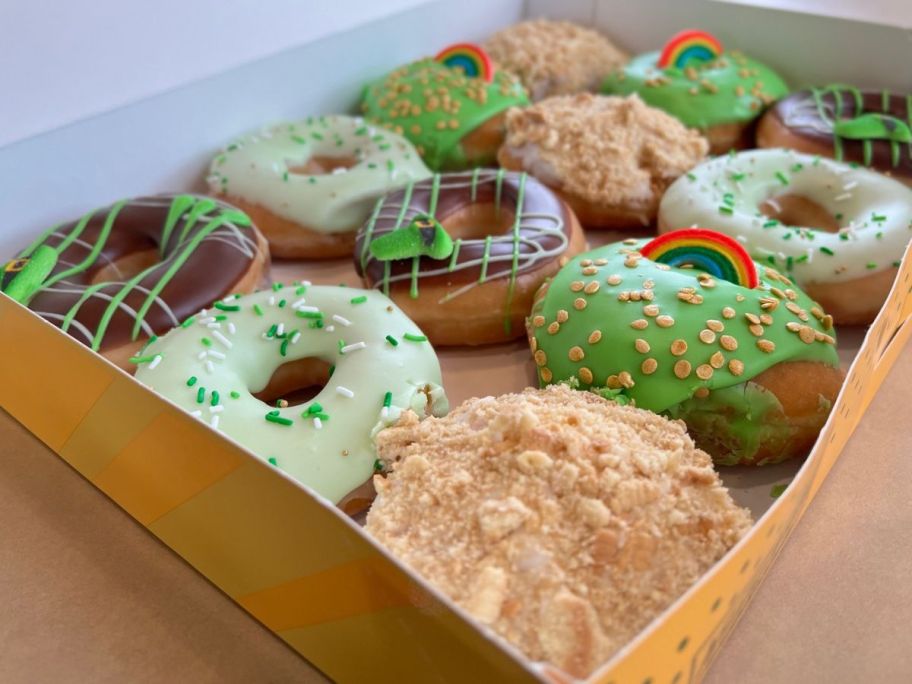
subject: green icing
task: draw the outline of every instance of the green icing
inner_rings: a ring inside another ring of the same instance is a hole
[[[371,254],[378,260],[387,261],[424,256],[437,260],[449,258],[454,251],[454,242],[440,223],[433,216],[421,215],[414,219],[403,229],[393,231],[371,242],[369,246]]]
[[[905,143],[912,142],[912,132],[906,123],[894,117],[885,114],[867,113],[851,119],[836,121],[833,127],[834,134],[840,137],[857,140],[874,139],[883,139],[895,142]]]
[[[2,291],[17,302],[26,304],[33,294],[39,290],[57,263],[57,252],[52,248],[42,244],[34,249],[29,257],[14,260],[7,265],[8,273],[14,273],[13,277],[3,286]]]
[[[611,244],[575,257],[556,275],[534,305],[529,321],[541,385],[575,379],[581,388],[621,389],[639,407],[662,413],[691,398],[696,392],[715,391],[744,383],[779,362],[803,360],[816,361],[837,367],[839,363],[829,320],[810,298],[775,270],[756,263],[761,286],[750,290],[723,280],[703,278],[699,270],[668,267],[638,256],[636,250],[648,240]]]
[[[514,76],[504,71],[495,72],[492,82],[465,76],[461,70],[452,69],[429,58],[396,69],[385,77],[365,87],[361,106],[366,119],[391,129],[405,137],[415,145],[427,165],[434,170],[454,170],[494,164],[495,156],[468,158],[460,142],[462,138],[489,119],[510,107],[529,105],[529,100],[522,86]]]
[[[787,86],[780,76],[768,67],[735,51],[726,53],[714,60],[701,63],[691,60],[685,68],[670,67],[662,70],[656,66],[660,52],[656,51],[637,56],[622,68],[608,76],[602,87],[603,93],[618,95],[637,94],[648,104],[668,112],[688,126],[701,129],[727,123],[749,121],[758,116],[765,106],[789,93]]]

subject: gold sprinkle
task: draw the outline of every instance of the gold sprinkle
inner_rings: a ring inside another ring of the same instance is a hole
[[[545,323],[545,317],[541,315],[535,315],[532,320],[533,326],[537,328],[542,327]]]
[[[648,301],[653,301],[655,296],[654,292],[651,290],[644,290],[640,293],[643,300]]]
[[[706,321],[707,328],[714,332],[722,332],[724,329],[724,324],[720,321],[714,319],[710,319]]]
[[[725,350],[729,351],[733,351],[738,348],[738,344],[737,340],[733,337],[729,335],[722,335],[720,338],[720,344]]]
[[[729,307],[724,307],[722,310],[722,314],[723,318],[728,319],[734,318],[736,316],[736,312],[733,308]]]
[[[743,373],[744,369],[744,365],[742,361],[736,359],[732,359],[728,364],[729,370],[732,374],[732,375],[739,376]]]
[[[760,315],[760,320],[761,324],[767,326],[772,325],[773,319],[771,315],[765,313]]]
[[[691,371],[691,363],[684,359],[681,359],[675,363],[673,370],[675,375],[680,379],[685,379],[690,375]]]
[[[630,323],[630,327],[634,329],[640,330],[645,329],[648,325],[648,321],[645,319],[636,319]]]
[[[803,326],[795,321],[790,321],[786,323],[786,329],[792,332],[799,332]]]
[[[643,307],[643,313],[647,316],[653,317],[658,315],[660,310],[658,305],[652,304],[648,304]]]
[[[592,265],[593,264],[592,260],[587,258],[580,261],[581,268],[582,267],[588,267]]]
[[[556,322],[552,322],[547,328],[547,332],[552,335],[556,334],[560,328],[560,324]]]
[[[640,257],[632,255],[628,255],[625,259],[624,266],[628,268],[636,268],[639,262]]]
[[[708,397],[710,392],[708,388],[704,387],[699,387],[694,393],[694,397],[701,399]]]
[[[764,333],[764,329],[762,325],[758,324],[753,324],[748,327],[750,331],[755,337],[761,337]]]
[[[534,353],[534,357],[535,363],[539,366],[545,366],[547,362],[547,358],[546,353],[542,350],[538,350]]]
[[[598,281],[591,281],[584,287],[584,292],[587,294],[593,294],[599,291],[600,285]]]
[[[626,371],[623,371],[618,374],[618,380],[622,387],[627,388],[632,388],[635,384],[635,383],[630,373]]]
[[[605,382],[606,386],[610,389],[620,389],[621,385],[617,375],[609,375]]]
[[[595,344],[600,341],[602,337],[602,333],[598,330],[594,330],[588,337],[588,344]]]
[[[598,268],[594,266],[589,266],[582,269],[581,274],[588,276],[594,275],[598,273]]]
[[[584,287],[584,283],[581,281],[572,281],[569,287],[572,292],[577,292],[581,291]]]
[[[671,267],[669,265],[660,263],[655,263],[654,266],[657,270],[668,271],[670,271]]]
[[[617,285],[621,284],[622,280],[621,276],[616,274],[611,274],[606,280],[607,283],[611,285]]]
[[[741,294],[736,294],[735,297],[736,302],[741,302],[745,301],[745,296]]]
[[[543,382],[547,383],[551,382],[552,378],[552,373],[550,369],[544,367],[540,369],[540,376]]]
[[[745,313],[745,317],[750,323],[755,325],[760,323],[760,318],[755,314],[749,312]]]
[[[638,291],[631,291],[630,294],[630,300],[636,302],[641,300],[641,293]]]
[[[642,363],[640,368],[643,374],[650,375],[655,372],[658,366],[656,359],[652,358],[646,358]]]
[[[828,314],[821,319],[821,323],[825,330],[829,330],[833,328],[833,317]]]
[[[770,292],[774,295],[780,299],[786,299],[786,294],[779,288],[774,286],[770,288]]]
[[[605,258],[598,258],[594,260],[594,264],[598,266],[602,266],[607,264],[608,260]]]
[[[558,323],[563,323],[567,321],[569,317],[569,313],[565,310],[561,309],[556,313],[556,319]]]
[[[568,352],[568,356],[571,361],[577,362],[582,360],[585,356],[585,354],[581,347],[577,346],[572,346]]]
[[[576,298],[573,303],[574,308],[578,310],[582,310],[586,308],[588,302],[583,298]]]
[[[673,341],[670,346],[670,350],[672,355],[676,356],[680,356],[684,354],[687,350],[688,346],[685,340],[678,338]]]
[[[771,297],[760,297],[759,301],[761,309],[768,311],[774,311],[778,306],[779,300],[775,298]]]
[[[617,298],[619,301],[626,302],[630,300],[630,292],[628,291],[622,291],[618,293]]]
[[[656,318],[656,324],[660,327],[664,328],[668,328],[673,326],[675,322],[674,318],[672,316],[663,314]]]
[[[790,300],[793,301],[797,300],[797,294],[794,290],[790,289],[786,289],[785,292],[786,297]]]
[[[716,281],[710,277],[704,277],[699,279],[698,279],[701,286],[708,289],[716,288]]]
[[[648,279],[643,282],[643,288],[649,290],[653,289],[655,285],[654,281],[650,279]]]
[[[814,306],[810,308],[810,312],[813,316],[819,320],[823,319],[825,314],[818,306]]]
[[[651,348],[648,342],[641,338],[636,338],[634,345],[636,350],[640,353],[645,354],[649,352]]]
[[[724,356],[721,352],[717,351],[710,358],[709,363],[713,368],[718,369],[722,368],[725,360]]]
[[[772,353],[775,349],[775,345],[772,341],[765,339],[761,339],[756,342],[757,347],[765,353]]]
[[[714,372],[713,367],[708,364],[700,364],[696,369],[696,373],[697,377],[703,380],[707,380],[711,378]]]
[[[815,330],[808,326],[802,326],[798,333],[800,340],[806,344],[810,344],[815,341],[816,337]]]
[[[593,380],[593,376],[592,372],[589,368],[585,367],[581,367],[578,372],[578,375],[581,381],[587,384],[592,384]]]
[[[699,334],[700,341],[706,344],[712,344],[716,339],[716,334],[712,330],[708,329],[703,329]]]
[[[627,238],[622,241],[623,244],[628,245],[633,245],[637,244],[638,240],[635,238]]]

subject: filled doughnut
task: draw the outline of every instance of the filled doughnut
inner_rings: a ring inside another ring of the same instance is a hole
[[[560,268],[561,261],[586,248],[582,231],[571,209],[546,187],[526,174],[487,169],[434,175],[431,179],[411,184],[383,198],[357,236],[354,263],[366,286],[382,290],[422,327],[435,345],[476,345],[507,340],[523,336],[523,323],[538,285]]]
[[[246,214],[217,200],[200,196],[180,194],[143,197],[116,202],[108,207],[89,212],[77,220],[53,226],[5,265],[0,282],[2,291],[125,370],[133,370],[129,360],[147,340],[178,325],[194,312],[229,294],[256,289],[270,260],[266,242]]]
[[[912,130],[912,110],[909,96],[892,94],[887,91],[862,91],[851,86],[832,85],[822,88],[813,88],[796,92],[774,104],[760,120],[757,129],[757,147],[780,147],[833,158],[839,161],[854,162],[895,177],[907,184],[912,184]]]
[[[396,421],[403,410],[410,409],[420,415],[442,415],[447,409],[437,357],[423,333],[381,293],[336,286],[309,286],[301,283],[247,295],[228,297],[151,343],[137,360],[137,379],[234,440],[289,476],[352,513],[362,509],[371,499],[370,482],[376,459],[372,437],[379,428]],[[324,387],[304,404],[292,405],[294,391],[316,385]]]
[[[497,65],[518,76],[534,102],[551,96],[598,90],[605,78],[615,69],[627,61],[628,56],[597,31],[566,21],[557,21],[540,18],[522,22],[498,31],[485,42],[485,49]]]
[[[581,94],[548,98],[528,108],[510,110],[507,115],[507,136],[497,158],[502,167],[529,172],[560,194],[587,228],[647,226],[654,222],[661,194],[677,178],[705,158],[708,147],[703,137],[660,110],[647,106],[635,95],[626,98]]]
[[[780,272],[752,261],[736,241],[714,231],[688,228],[650,240],[632,240],[608,245],[573,258],[540,292],[528,322],[529,337],[541,384],[565,383],[685,421],[694,441],[720,464],[765,464],[805,455],[816,439],[842,383],[831,317]]]
[[[525,105],[529,102],[525,91],[515,76],[502,69],[496,69],[482,48],[469,44],[458,44],[443,50],[437,57],[420,60],[399,68],[364,89],[361,107],[365,118],[405,137],[413,143],[427,165],[434,170],[459,170],[493,164],[503,137],[503,116],[508,107]]]
[[[749,151],[714,159],[696,168],[673,184],[662,199],[659,215],[660,233],[693,225],[708,225],[740,241],[755,260],[774,266],[794,280],[841,324],[864,324],[873,320],[886,298],[912,233],[912,191],[901,183],[869,170],[788,150],[770,149]]]
[[[407,412],[398,424],[377,434],[378,457],[393,468],[386,478],[376,477],[377,497],[367,516],[366,531],[478,621],[517,647],[531,662],[548,662],[568,674],[547,681],[581,681],[628,643],[687,590],[751,529],[751,514],[732,500],[706,453],[696,448],[681,424],[644,410],[613,404],[594,395],[558,387],[469,400],[444,418],[421,421]]]
[[[430,173],[408,141],[392,132],[377,129],[356,117],[337,115],[314,117],[293,123],[283,123],[230,143],[212,161],[208,178],[210,189],[249,214],[269,241],[273,257],[320,259],[348,256],[351,252],[356,230],[369,214],[377,197],[410,181],[427,177]]]
[[[763,112],[766,107],[789,92],[782,78],[767,66],[734,50],[724,51],[719,41],[712,35],[702,31],[686,30],[674,35],[661,50],[637,56],[606,79],[602,89],[606,94],[624,95],[636,93],[648,104],[668,112],[689,127],[699,129],[709,140],[711,153],[716,154],[752,146],[753,136],[751,125]]]

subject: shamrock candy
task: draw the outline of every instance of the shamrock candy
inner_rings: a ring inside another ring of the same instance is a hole
[[[429,215],[418,215],[406,227],[383,235],[370,244],[370,253],[379,261],[389,261],[424,256],[437,260],[447,259],[452,253],[454,248],[453,240],[440,223]]]
[[[56,250],[46,245],[41,245],[34,250],[30,256],[11,260],[3,268],[0,278],[0,291],[16,301],[25,304],[40,288],[57,263],[58,256]]]
[[[912,142],[912,132],[906,123],[892,116],[881,114],[864,114],[852,119],[836,121],[834,125],[834,133],[838,136],[849,139],[861,140],[866,139],[884,139],[901,143]]]

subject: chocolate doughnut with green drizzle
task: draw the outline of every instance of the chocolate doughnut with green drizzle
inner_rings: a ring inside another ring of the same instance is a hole
[[[426,164],[433,170],[457,170],[490,164],[495,161],[497,150],[503,138],[503,126],[495,120],[510,107],[529,105],[528,97],[518,79],[508,72],[496,70],[490,83],[479,77],[470,77],[433,59],[427,58],[401,67],[364,89],[361,108],[366,120],[393,130],[413,143]],[[468,137],[477,132],[479,140],[470,142]]]
[[[246,214],[229,205],[207,197],[184,194],[143,197],[121,201],[86,214],[79,219],[51,227],[7,264],[6,270],[19,275],[6,279],[3,287],[34,312],[125,369],[132,369],[129,359],[148,340],[186,321],[192,314],[231,293],[254,290],[269,259],[266,244]],[[23,289],[18,283],[40,259],[40,276]]]
[[[849,85],[829,85],[796,92],[779,101],[766,113],[758,126],[757,141],[759,147],[788,147],[799,151],[831,157],[839,161],[854,162],[897,177],[907,182],[912,182],[912,95],[893,94],[888,91],[863,91]]]
[[[477,169],[473,171],[433,175],[431,179],[413,183],[380,199],[367,223],[360,230],[356,239],[355,266],[367,285],[384,291],[422,327],[435,345],[480,344],[508,340],[522,335],[522,324],[535,290],[545,278],[558,270],[560,258],[578,253],[585,246],[582,231],[570,208],[554,193],[530,175],[502,170]],[[412,251],[389,254],[392,235],[404,234],[397,242],[400,250],[413,242]],[[438,231],[444,231],[451,237],[447,241]]]
[[[765,464],[806,453],[823,423],[842,382],[831,319],[811,299],[777,271],[754,262],[760,286],[748,289],[691,268],[678,268],[643,257],[639,251],[648,241],[631,240],[602,247],[573,258],[538,294],[527,323],[530,342],[542,386],[560,381],[685,421],[697,444],[708,451],[719,464]],[[788,372],[799,374],[785,392],[780,391]]]

